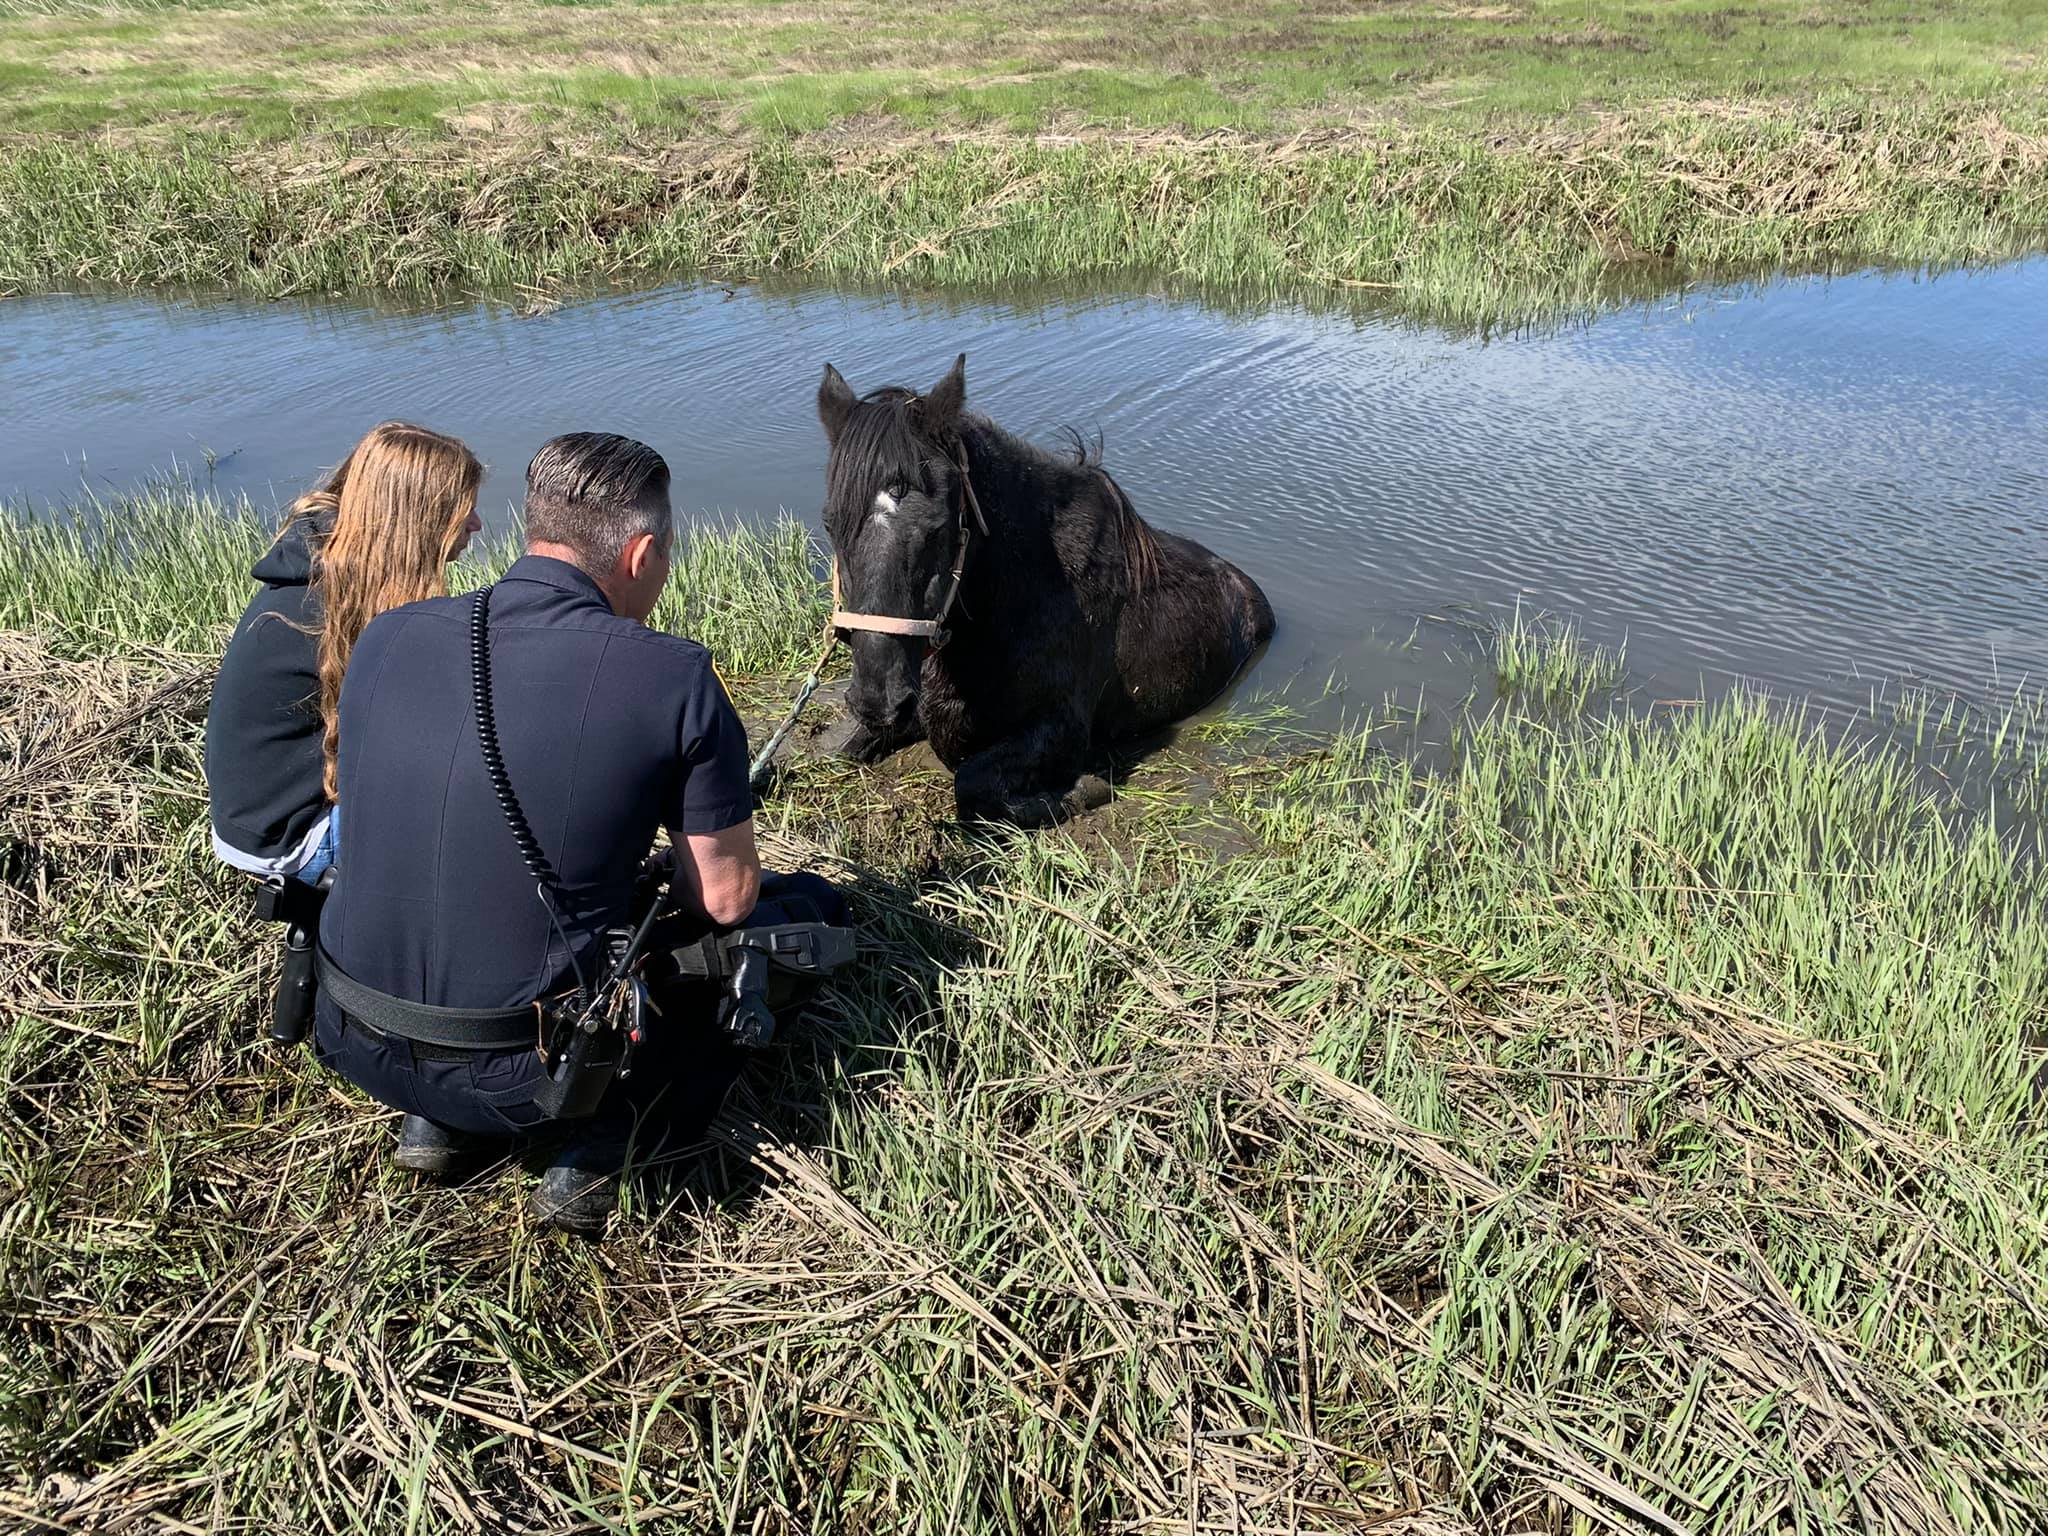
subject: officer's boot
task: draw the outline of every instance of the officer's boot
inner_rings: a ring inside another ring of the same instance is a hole
[[[504,1154],[503,1142],[440,1125],[422,1116],[407,1114],[403,1118],[393,1161],[397,1167],[435,1180],[452,1181],[467,1177]]]
[[[532,1195],[529,1206],[537,1221],[583,1237],[601,1235],[617,1203],[631,1127],[630,1117],[601,1113],[576,1129],[553,1157]]]

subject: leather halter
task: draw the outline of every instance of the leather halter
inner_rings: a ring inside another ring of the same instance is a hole
[[[948,641],[947,621],[959,597],[974,530],[987,539],[989,530],[971,482],[963,443],[956,442],[955,462],[959,470],[963,492],[958,523],[958,544],[945,593],[935,616],[926,620],[841,610],[840,561],[835,551],[832,562],[833,613],[828,624],[834,632],[852,630],[923,639],[936,651]]]

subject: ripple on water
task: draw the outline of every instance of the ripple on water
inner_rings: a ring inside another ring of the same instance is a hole
[[[1867,698],[1869,675],[1907,673],[1967,692],[2048,668],[2041,562],[2048,477],[2048,261],[1926,280],[1878,276],[1784,283],[1645,306],[1565,330],[1479,341],[1376,318],[1279,309],[1248,314],[1118,294],[1048,304],[688,287],[593,299],[527,321],[493,306],[407,311],[337,303],[182,302],[127,296],[13,300],[0,311],[0,493],[48,500],[216,457],[219,483],[266,500],[287,498],[377,419],[408,416],[465,436],[493,468],[486,504],[504,516],[531,448],[555,431],[597,426],[645,437],[670,456],[682,507],[756,513],[817,508],[825,453],[810,403],[827,358],[860,386],[929,383],[966,349],[972,400],[1012,429],[1048,442],[1065,425],[1105,437],[1109,464],[1149,518],[1210,543],[1262,579],[1284,621],[1262,682],[1355,659],[1354,695],[1403,680],[1398,648],[1374,639],[1433,612],[1534,606],[1577,619],[1592,640],[1628,640],[1632,669],[1661,691],[1735,673],[1846,705]]]

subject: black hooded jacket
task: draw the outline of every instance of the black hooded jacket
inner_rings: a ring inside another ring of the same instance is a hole
[[[316,634],[321,606],[310,590],[311,555],[305,522],[295,520],[254,566],[251,574],[264,586],[249,603],[229,642],[213,693],[206,726],[205,757],[213,829],[220,841],[242,852],[265,860],[281,858],[299,846],[328,807],[323,790],[322,722],[319,714]]]

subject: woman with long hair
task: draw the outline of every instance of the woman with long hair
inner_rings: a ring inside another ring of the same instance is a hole
[[[251,572],[261,585],[230,639],[209,709],[205,747],[214,851],[225,863],[258,876],[287,875],[311,883],[335,860],[339,823],[335,806],[338,703],[351,651],[366,624],[387,609],[448,592],[446,570],[482,525],[475,510],[484,469],[467,447],[451,438],[408,423],[388,422],[371,429],[320,487],[295,502],[278,537]]]

